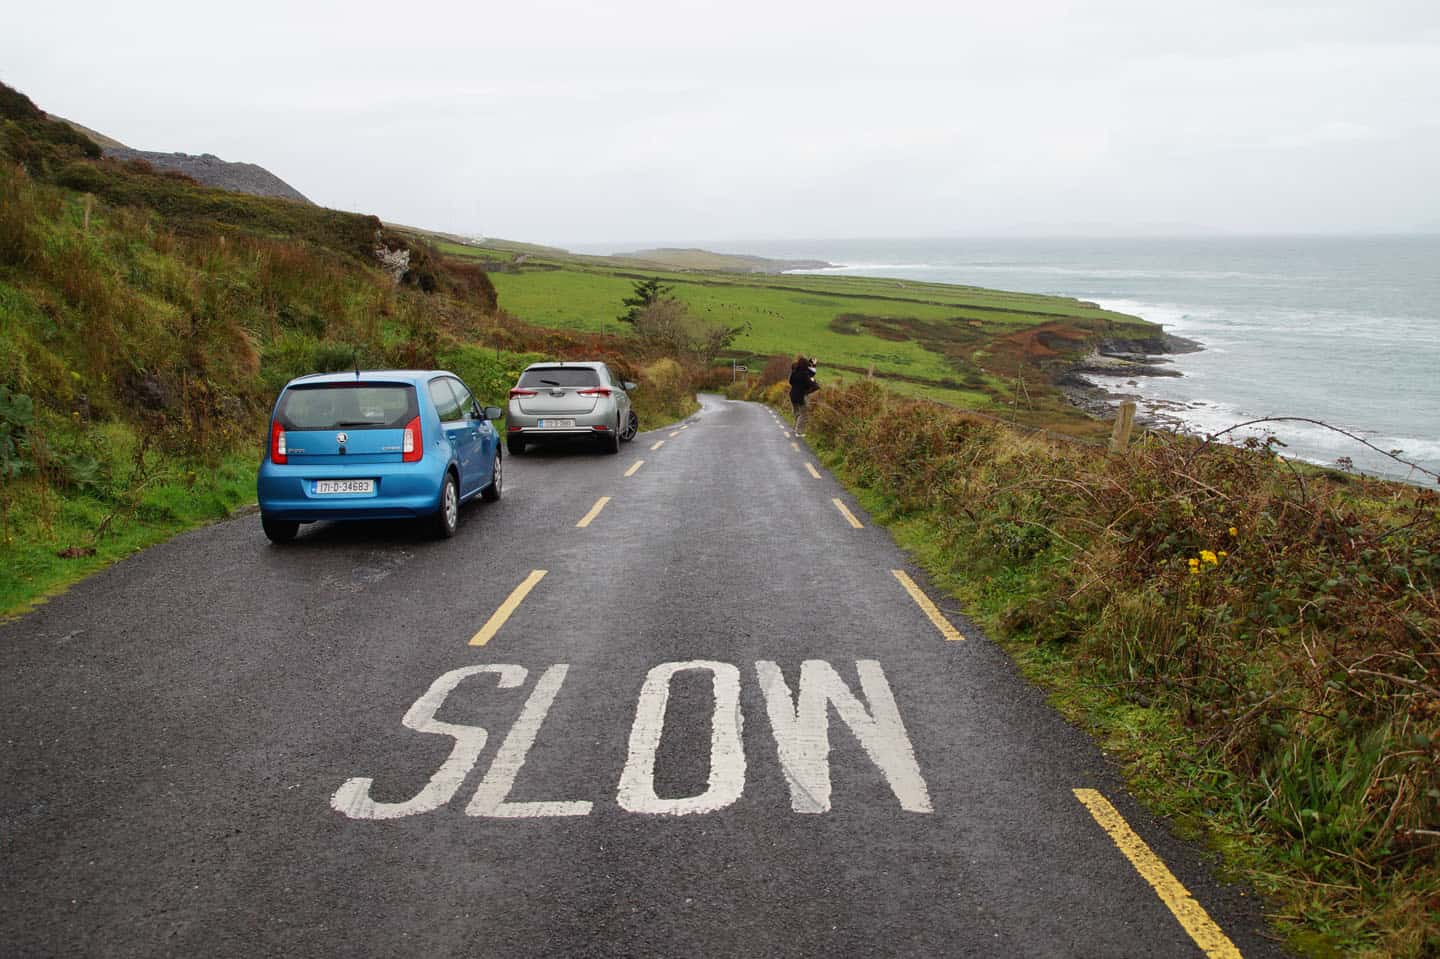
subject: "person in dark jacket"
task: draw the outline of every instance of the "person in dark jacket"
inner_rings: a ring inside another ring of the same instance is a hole
[[[794,415],[795,430],[796,436],[803,436],[804,422],[806,418],[808,395],[820,389],[815,380],[815,361],[807,358],[802,354],[797,356],[789,377],[791,402]]]

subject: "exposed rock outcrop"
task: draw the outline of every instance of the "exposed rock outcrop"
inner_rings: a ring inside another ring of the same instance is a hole
[[[106,148],[104,155],[122,161],[141,160],[158,170],[179,172],[204,185],[256,196],[277,197],[310,204],[310,200],[271,172],[256,164],[225,161],[211,154],[194,155],[125,149]]]

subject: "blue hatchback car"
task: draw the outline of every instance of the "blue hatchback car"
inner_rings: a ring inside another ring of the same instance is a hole
[[[422,518],[432,523],[435,534],[445,539],[456,534],[460,503],[477,496],[489,502],[500,499],[502,488],[500,436],[490,422],[503,415],[500,407],[480,407],[469,389],[452,372],[411,370],[314,374],[293,379],[281,392],[272,413],[267,451],[258,473],[257,490],[264,532],[275,544],[294,540],[300,524],[323,520]]]

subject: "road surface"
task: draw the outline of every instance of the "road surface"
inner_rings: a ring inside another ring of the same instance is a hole
[[[563,449],[507,458],[503,500],[466,507],[456,539],[437,543],[405,524],[312,525],[288,548],[268,545],[254,515],[195,531],[129,559],[0,630],[0,956],[1276,956],[1252,894],[1215,881],[1202,853],[1176,840],[1136,805],[1095,743],[1060,718],[998,648],[962,619],[766,407],[705,397],[703,411],[676,427],[641,434],[617,456]]]

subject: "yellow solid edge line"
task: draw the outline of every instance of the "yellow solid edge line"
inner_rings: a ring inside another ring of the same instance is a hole
[[[1156,855],[1133,830],[1108,800],[1095,789],[1074,789],[1073,793],[1141,875],[1152,887],[1192,939],[1210,959],[1241,959],[1241,953],[1202,907]]]
[[[611,499],[608,495],[599,498],[599,499],[588,513],[576,524],[577,528],[586,528],[592,522]]]
[[[964,641],[965,637],[944,617],[934,603],[904,571],[892,570],[893,575],[947,641]]]
[[[639,460],[630,467],[624,474],[625,477],[631,477],[645,464],[645,460]]]
[[[653,444],[650,448],[651,451],[655,451],[661,448],[665,444],[665,440],[660,440]]]
[[[484,646],[490,641],[538,582],[547,574],[547,570],[538,569],[532,571],[526,579],[512,591],[510,595],[492,615],[484,625],[469,641],[470,646]]]
[[[814,479],[821,479],[821,475],[811,463],[807,462],[804,465]]]
[[[831,501],[853,528],[858,529],[864,528],[861,523],[838,497]]]

